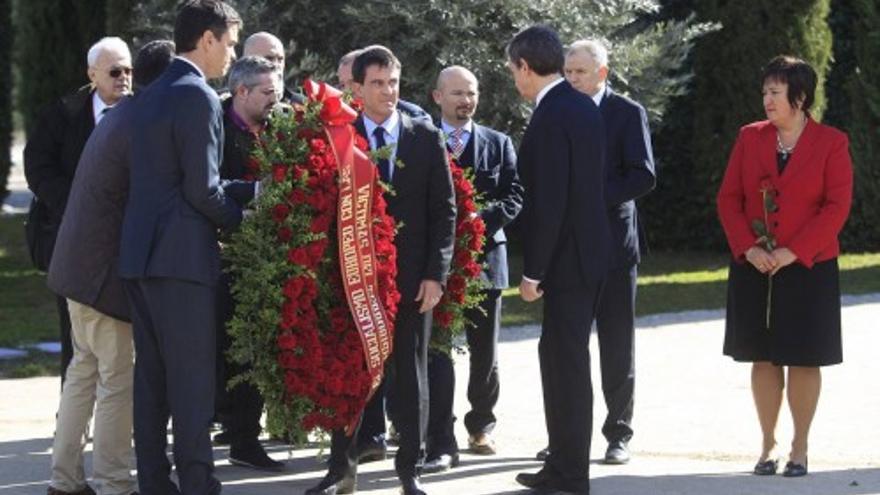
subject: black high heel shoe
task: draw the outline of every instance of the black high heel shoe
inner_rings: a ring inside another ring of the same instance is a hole
[[[754,467],[753,474],[763,476],[775,475],[778,469],[779,463],[779,459],[768,459],[762,462],[758,462]]]
[[[783,475],[785,477],[800,477],[808,475],[808,463],[806,458],[803,464],[798,464],[788,461],[784,468]]]

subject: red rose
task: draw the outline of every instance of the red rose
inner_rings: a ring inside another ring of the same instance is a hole
[[[309,146],[312,153],[320,154],[324,153],[327,147],[325,141],[322,139],[313,139],[309,141]]]
[[[278,336],[277,345],[279,349],[291,351],[295,349],[297,340],[294,334],[289,332],[285,332]]]
[[[328,243],[327,239],[321,239],[311,243],[306,246],[309,256],[313,262],[313,263],[317,264],[323,259]]]
[[[434,320],[440,328],[447,328],[451,324],[452,320],[452,314],[448,312],[442,311],[435,311],[433,315]]]
[[[286,165],[281,164],[277,164],[273,166],[273,179],[277,182],[282,182],[285,178],[288,168]]]
[[[295,265],[306,266],[309,264],[310,259],[307,251],[303,248],[295,248],[288,251],[288,260]]]
[[[462,268],[464,272],[468,277],[473,278],[477,277],[482,271],[481,267],[478,263],[471,261]]]
[[[291,229],[285,226],[282,226],[277,233],[278,240],[283,243],[289,242],[292,237],[293,233]]]
[[[283,203],[279,203],[273,207],[272,212],[272,217],[275,222],[280,223],[284,221],[287,217],[290,212],[290,208],[287,204]]]
[[[448,290],[452,292],[456,292],[463,291],[466,286],[466,280],[459,275],[454,275],[449,277],[447,284]]]
[[[302,204],[307,202],[308,196],[302,189],[296,188],[291,191],[287,199],[293,204],[298,205]]]

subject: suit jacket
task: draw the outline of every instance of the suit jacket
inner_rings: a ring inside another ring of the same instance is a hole
[[[122,221],[129,188],[129,156],[132,101],[125,98],[106,114],[89,138],[81,155],[70,193],[65,214],[59,230],[47,281],[49,288],[55,293],[78,302],[120,320],[130,321],[129,306],[118,273],[119,243]]]
[[[219,273],[218,228],[231,229],[239,224],[242,217],[240,205],[253,198],[254,184],[232,184],[226,188],[221,185],[218,168],[222,160],[223,138],[223,113],[218,97],[192,65],[177,58],[161,76],[138,96],[132,116],[132,131],[130,191],[124,219],[120,252],[120,273],[123,278],[135,279],[155,277],[165,277],[209,285],[216,283]]]
[[[413,119],[423,119],[430,120],[431,118],[429,114],[417,104],[404,100],[399,100],[397,105],[398,109],[401,113],[406,115]]]
[[[504,227],[516,218],[522,207],[522,195],[523,191],[516,168],[516,153],[510,137],[493,129],[474,123],[472,133],[465,148],[458,160],[459,165],[466,169],[472,169],[474,185],[484,204],[479,214],[486,225],[486,236],[482,261],[484,267],[483,278],[492,289],[506,289],[509,285],[509,275],[506,244],[507,240]]]
[[[58,100],[44,108],[34,125],[30,130],[24,152],[24,161],[25,173],[29,188],[39,200],[46,205],[50,217],[55,224],[60,224],[78,162],[86,142],[95,126],[92,103],[93,92],[88,85],[73,93]]]
[[[741,129],[729,160],[726,172],[717,197],[718,213],[734,258],[743,262],[745,252],[756,243],[757,236],[752,228],[752,221],[763,218],[762,188],[772,188],[777,192],[776,203],[779,210],[769,214],[769,228],[776,238],[778,247],[787,247],[798,257],[797,262],[811,268],[814,263],[837,257],[840,251],[837,237],[848,216],[852,200],[853,172],[848,147],[848,137],[842,132],[809,119],[783,173],[779,174],[777,166],[777,129],[768,120],[746,125]]]
[[[397,248],[397,285],[404,302],[411,303],[415,298],[422,280],[433,280],[445,284],[451,262],[454,244],[456,213],[454,191],[442,133],[433,126],[429,120],[411,118],[400,112],[400,134],[397,146],[397,160],[403,163],[403,167],[395,169],[391,183],[394,193],[387,196],[388,212],[400,226],[394,243]],[[356,130],[363,136],[367,138],[362,115],[355,123]]]
[[[524,277],[541,281],[544,288],[561,289],[581,288],[602,279],[607,271],[610,258],[610,235],[606,202],[604,194],[606,141],[604,125],[599,110],[590,98],[574,89],[569,83],[563,81],[548,92],[534,111],[523,137],[518,156],[519,173],[525,189],[523,209],[521,215],[524,251]]]
[[[639,262],[641,251],[639,220],[635,200],[655,188],[656,178],[648,119],[644,108],[636,102],[624,96],[615,93],[607,87],[605,94],[600,102],[599,108],[605,124],[607,144],[605,192],[612,238],[612,267],[617,268],[627,267]]]

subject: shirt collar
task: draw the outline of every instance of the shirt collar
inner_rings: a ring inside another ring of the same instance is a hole
[[[113,107],[113,105],[109,105],[102,100],[99,95],[97,91],[94,91],[92,96],[93,108],[93,113],[96,126],[105,115],[104,110]]]
[[[206,77],[204,73],[195,63],[188,59],[184,57],[180,56],[174,56],[175,59],[183,61],[188,64],[195,68],[200,77],[201,77],[206,80]]]
[[[389,136],[396,140],[398,127],[400,122],[400,117],[398,111],[395,110],[383,123],[379,124],[376,123],[372,120],[364,113],[363,118],[365,129],[368,137],[372,137],[377,127],[382,127]]]
[[[444,134],[448,136],[457,128],[451,125],[444,119],[441,118],[441,127]],[[469,135],[473,133],[473,121],[469,120],[466,124],[460,127],[465,131],[466,135]]]
[[[600,106],[601,102],[604,98],[607,90],[607,85],[604,85],[601,90],[596,93],[596,95],[590,96],[593,100],[597,107]]]
[[[544,97],[550,90],[564,81],[564,78],[558,77],[559,78],[550,83],[545,86],[537,95],[535,104],[536,108],[541,102]]]

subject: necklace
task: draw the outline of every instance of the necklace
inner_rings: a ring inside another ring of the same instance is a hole
[[[784,145],[782,140],[781,133],[777,128],[777,150],[782,156],[782,160],[786,161],[793,152],[793,151],[796,146],[800,136],[802,132],[806,125],[806,117],[803,118],[802,124],[798,132],[793,144],[789,146]]]

